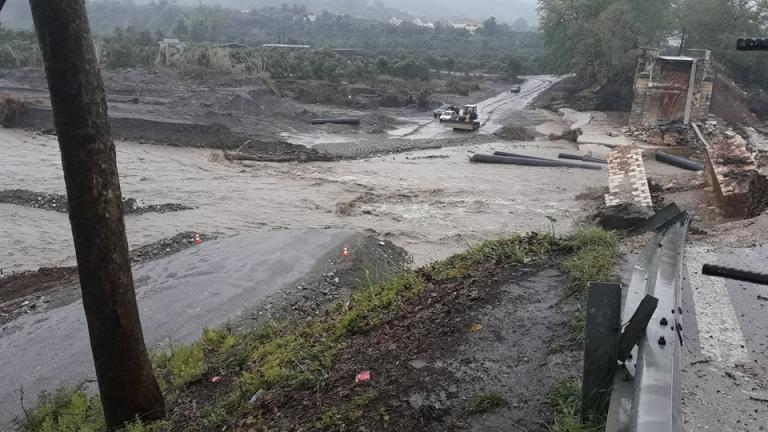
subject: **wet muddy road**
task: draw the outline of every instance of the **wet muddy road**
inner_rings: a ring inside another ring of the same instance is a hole
[[[556,157],[558,151],[573,150],[570,142],[496,143],[411,152],[369,159],[324,163],[230,163],[209,150],[117,142],[117,155],[123,193],[145,204],[175,202],[191,206],[192,210],[161,214],[128,215],[126,221],[129,242],[133,248],[187,230],[226,234],[293,228],[329,228],[372,229],[410,251],[418,264],[444,257],[470,243],[511,232],[551,228],[547,215],[556,218],[556,230],[567,230],[581,211],[573,197],[589,187],[604,184],[605,172],[595,171],[478,164],[468,163],[470,152],[489,152],[496,149],[526,152],[533,155]],[[0,204],[0,239],[0,265],[6,272],[33,269],[43,266],[74,264],[74,253],[67,214],[6,204]],[[0,172],[0,190],[18,188],[54,193],[65,193],[56,137],[25,131],[0,129]]]
[[[511,112],[521,110],[529,104],[542,92],[561,79],[551,75],[523,76],[526,81],[522,84],[520,93],[512,93],[507,90],[495,96],[477,103],[479,119],[482,125],[477,134],[487,135],[492,134],[506,124],[505,121]],[[390,136],[413,140],[455,137],[456,132],[429,117],[417,119],[417,124],[404,126],[389,132]]]

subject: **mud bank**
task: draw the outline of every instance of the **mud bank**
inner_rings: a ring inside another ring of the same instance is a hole
[[[20,189],[0,190],[0,204],[11,204],[40,209],[60,212],[63,213],[68,213],[68,204],[66,196],[59,194],[37,192]],[[176,203],[172,203],[139,205],[136,199],[130,198],[126,198],[122,200],[123,211],[125,215],[139,215],[147,213],[164,213],[188,210],[192,209],[192,207]]]
[[[113,136],[118,139],[141,141],[173,146],[177,146],[222,149],[235,149],[250,141],[246,148],[254,152],[275,153],[280,153],[299,150],[310,151],[306,146],[294,144],[279,140],[273,141],[258,140],[247,134],[234,132],[231,128],[223,124],[214,123],[184,122],[179,120],[133,117],[118,117],[110,116],[110,125]],[[50,108],[41,106],[27,105],[17,115],[14,127],[49,131],[53,130],[53,115]]]
[[[258,345],[291,349],[288,359],[272,360],[271,352],[246,355],[252,351],[251,335],[235,332],[231,341],[238,358],[259,360],[232,360],[208,364],[204,378],[216,373],[222,380],[199,379],[189,383],[169,409],[172,428],[181,425],[190,432],[220,429],[219,421],[200,414],[210,409],[218,409],[228,424],[240,424],[261,430],[313,430],[428,431],[509,430],[510,425],[525,431],[546,431],[552,415],[544,402],[549,388],[561,379],[577,376],[581,371],[577,353],[568,348],[554,349],[555,342],[569,337],[569,322],[579,308],[577,298],[563,298],[561,288],[567,281],[557,268],[567,255],[557,247],[544,251],[546,237],[533,234],[510,240],[526,258],[523,264],[503,254],[487,256],[480,250],[507,250],[499,244],[456,256],[412,272],[407,271],[381,285],[372,283],[357,286],[350,299],[340,298],[335,306],[298,326],[294,334],[291,326],[281,327],[259,340]],[[261,364],[278,364],[285,373],[272,381],[258,381],[250,387],[240,379],[242,373],[261,376]],[[501,403],[488,409],[477,409],[476,399],[493,394]],[[528,319],[546,309],[555,317],[544,322]],[[313,373],[301,381],[292,378],[310,369]],[[283,348],[287,339],[300,343]],[[363,370],[367,378],[355,380]],[[267,355],[270,362],[257,363]]]
[[[169,343],[191,343],[199,338],[204,328],[216,328],[242,317],[244,312],[263,304],[271,296],[280,296],[283,288],[294,287],[316,270],[323,270],[326,263],[318,261],[324,257],[339,257],[345,244],[349,245],[351,255],[347,264],[359,268],[352,275],[356,286],[377,275],[375,269],[385,267],[391,246],[381,246],[377,239],[362,242],[377,250],[369,253],[356,248],[358,233],[339,230],[308,230],[304,229],[251,233],[206,242],[169,256],[134,267],[137,300],[141,315],[146,343],[150,350],[166,349]],[[21,385],[29,395],[95,378],[86,326],[81,302],[75,302],[37,314],[27,314],[0,328],[0,382],[4,383],[0,391],[0,429],[5,430],[14,416],[23,415],[18,404],[18,390]],[[295,289],[297,295],[289,303],[310,298],[324,298],[323,287],[315,288]],[[323,271],[331,281],[342,283],[344,276],[332,269]],[[366,266],[369,261],[377,262],[377,266]]]
[[[47,309],[63,306],[80,298],[80,290],[77,266],[66,266],[62,267],[42,267],[35,271],[29,271],[0,275],[0,326],[24,314],[41,312]],[[195,245],[194,240],[195,233],[190,231],[180,233],[134,249],[130,251],[131,264],[136,265],[169,256]],[[215,239],[215,235],[199,234],[203,242]]]

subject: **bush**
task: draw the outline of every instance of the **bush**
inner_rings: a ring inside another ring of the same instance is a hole
[[[53,394],[41,393],[38,407],[32,412],[20,423],[19,428],[20,432],[94,432],[102,430],[104,426],[103,414],[100,402],[96,396],[89,397],[81,389],[60,390]]]
[[[26,103],[23,99],[12,96],[8,96],[4,97],[0,97],[0,124],[2,127],[9,128],[17,126],[19,115],[25,110]]]

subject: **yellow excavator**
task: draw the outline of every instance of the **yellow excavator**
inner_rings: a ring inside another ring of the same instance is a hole
[[[454,110],[450,119],[441,121],[444,126],[452,128],[455,130],[465,130],[474,131],[480,129],[480,123],[478,119],[477,105],[466,105],[460,110]]]

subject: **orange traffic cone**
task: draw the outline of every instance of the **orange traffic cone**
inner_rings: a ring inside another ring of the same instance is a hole
[[[345,244],[342,251],[341,256],[343,257],[347,257],[351,256],[350,252],[349,251],[349,246]]]
[[[202,242],[200,235],[198,232],[195,232],[195,234],[194,241],[195,245],[200,245]]]

